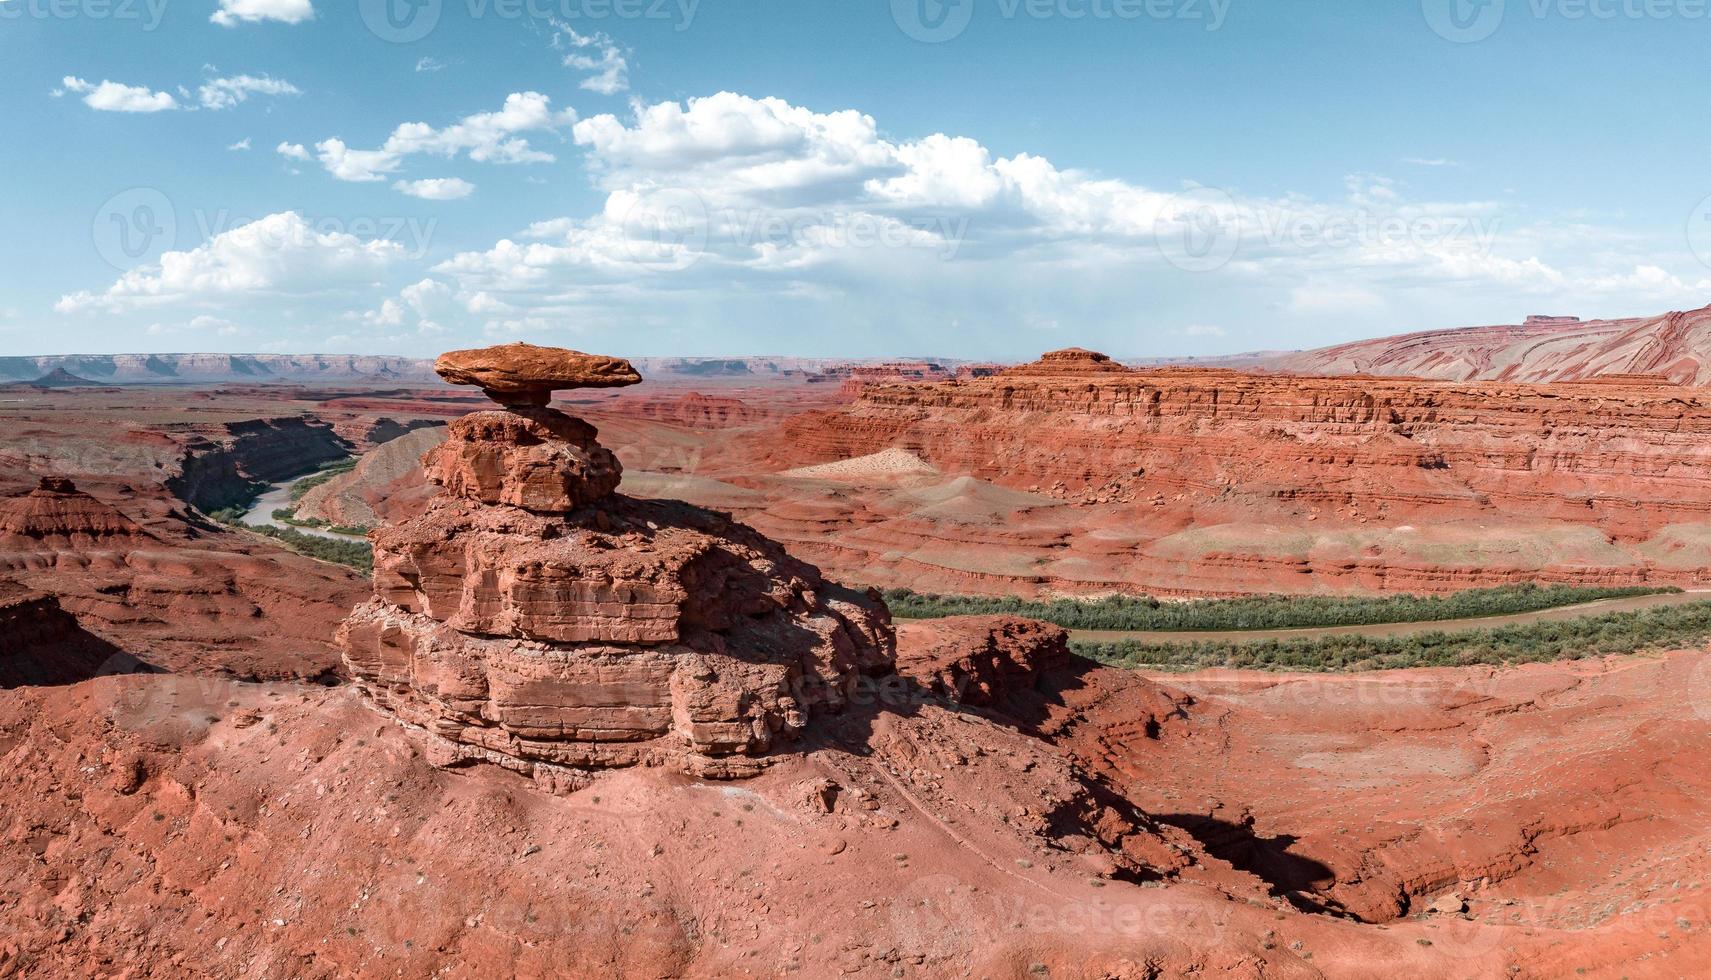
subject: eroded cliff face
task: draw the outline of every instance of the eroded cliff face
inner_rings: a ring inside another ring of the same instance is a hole
[[[1314,508],[1353,508],[1376,517],[1462,517],[1479,512],[1593,524],[1621,537],[1642,538],[1666,524],[1711,520],[1711,495],[1703,491],[1711,472],[1711,400],[1699,391],[1668,385],[1474,385],[1375,378],[1291,378],[1213,370],[1171,369],[1070,374],[1049,372],[1046,362],[990,379],[873,388],[849,411],[811,413],[789,421],[780,451],[808,463],[854,457],[901,445],[945,470],[1075,501],[1130,501],[1184,495],[1197,503],[1288,503]]]

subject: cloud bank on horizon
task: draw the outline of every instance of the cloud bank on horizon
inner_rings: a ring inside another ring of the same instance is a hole
[[[1623,214],[1621,193],[1584,207],[1552,206],[1429,144],[1379,170],[1367,158],[1325,162],[1312,190],[1270,185],[1259,160],[1244,183],[1183,172],[1152,181],[1059,162],[1053,145],[1030,145],[1027,130],[1004,134],[1005,151],[954,129],[960,109],[882,98],[913,121],[900,125],[863,106],[735,90],[708,76],[701,93],[651,99],[644,43],[555,14],[496,26],[504,44],[462,46],[469,58],[416,51],[368,17],[303,0],[221,0],[203,29],[164,19],[149,44],[212,30],[230,74],[205,61],[162,84],[163,68],[131,74],[42,40],[29,63],[62,62],[45,99],[20,84],[6,98],[33,103],[42,125],[90,142],[136,148],[143,161],[78,193],[46,189],[36,222],[77,225],[85,242],[40,289],[0,286],[7,346],[39,346],[44,332],[79,349],[224,349],[427,354],[450,345],[522,339],[642,353],[958,354],[1014,358],[1073,343],[1131,356],[1306,347],[1414,328],[1511,321],[1526,312],[1642,315],[1711,300],[1711,237],[1701,242],[1689,206],[1677,222]],[[383,84],[345,60],[270,54],[266,44],[229,42],[250,32],[318,32],[391,59]],[[224,167],[211,188],[186,188],[169,160],[147,160],[159,140],[181,155],[199,149]],[[1172,138],[1161,129],[1111,136],[1142,155]],[[1141,107],[1119,125],[1146,127]],[[14,168],[28,193],[32,170]],[[903,30],[894,43],[921,46]]]

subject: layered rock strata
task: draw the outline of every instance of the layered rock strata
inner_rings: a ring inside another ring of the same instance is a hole
[[[1486,515],[1594,526],[1622,541],[1643,539],[1667,525],[1711,523],[1711,500],[1700,490],[1711,477],[1711,459],[1701,449],[1711,433],[1711,400],[1701,391],[1664,384],[1473,384],[1373,377],[1296,377],[1181,368],[1130,370],[1091,352],[1067,350],[994,377],[962,381],[872,387],[846,411],[806,413],[789,420],[773,438],[780,467],[862,457],[893,447],[905,448],[941,469],[1081,503],[1151,503],[1174,507],[1255,507],[1304,514],[1336,511],[1399,523]]]
[[[577,359],[600,365],[587,383],[597,387],[633,371],[626,362],[534,348],[511,360],[501,348],[465,353],[441,372],[448,380],[491,388],[501,378],[510,409],[476,413],[452,423],[449,438],[424,459],[429,480],[444,490],[421,516],[375,533],[375,598],[355,611],[338,634],[348,668],[378,705],[433,736],[442,762],[484,760],[523,771],[556,786],[582,769],[668,763],[705,777],[734,777],[755,774],[769,751],[804,732],[815,712],[838,709],[859,676],[890,673],[895,645],[887,614],[878,600],[833,585],[771,541],[718,513],[673,501],[641,501],[615,494],[622,468],[588,423],[531,403],[537,393],[574,386]]]

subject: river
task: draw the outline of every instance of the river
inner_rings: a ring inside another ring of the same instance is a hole
[[[309,535],[344,542],[367,540],[362,536],[342,534],[320,528],[305,527],[288,524],[275,518],[272,513],[276,510],[289,508],[292,503],[290,491],[297,482],[318,471],[311,471],[293,477],[283,482],[273,484],[256,499],[248,510],[242,515],[241,520],[245,524],[293,530]]]

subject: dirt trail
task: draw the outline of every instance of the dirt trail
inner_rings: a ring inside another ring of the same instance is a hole
[[[1595,615],[1711,601],[1711,589],[1686,592],[1608,599],[1524,613],[1449,620],[1347,626],[1233,631],[1161,631],[1071,630],[1071,641],[1090,642],[1115,642],[1129,640],[1147,643],[1187,643],[1213,641],[1250,641],[1294,639],[1349,635],[1360,636],[1402,636],[1436,632],[1449,632],[1574,619]]]

